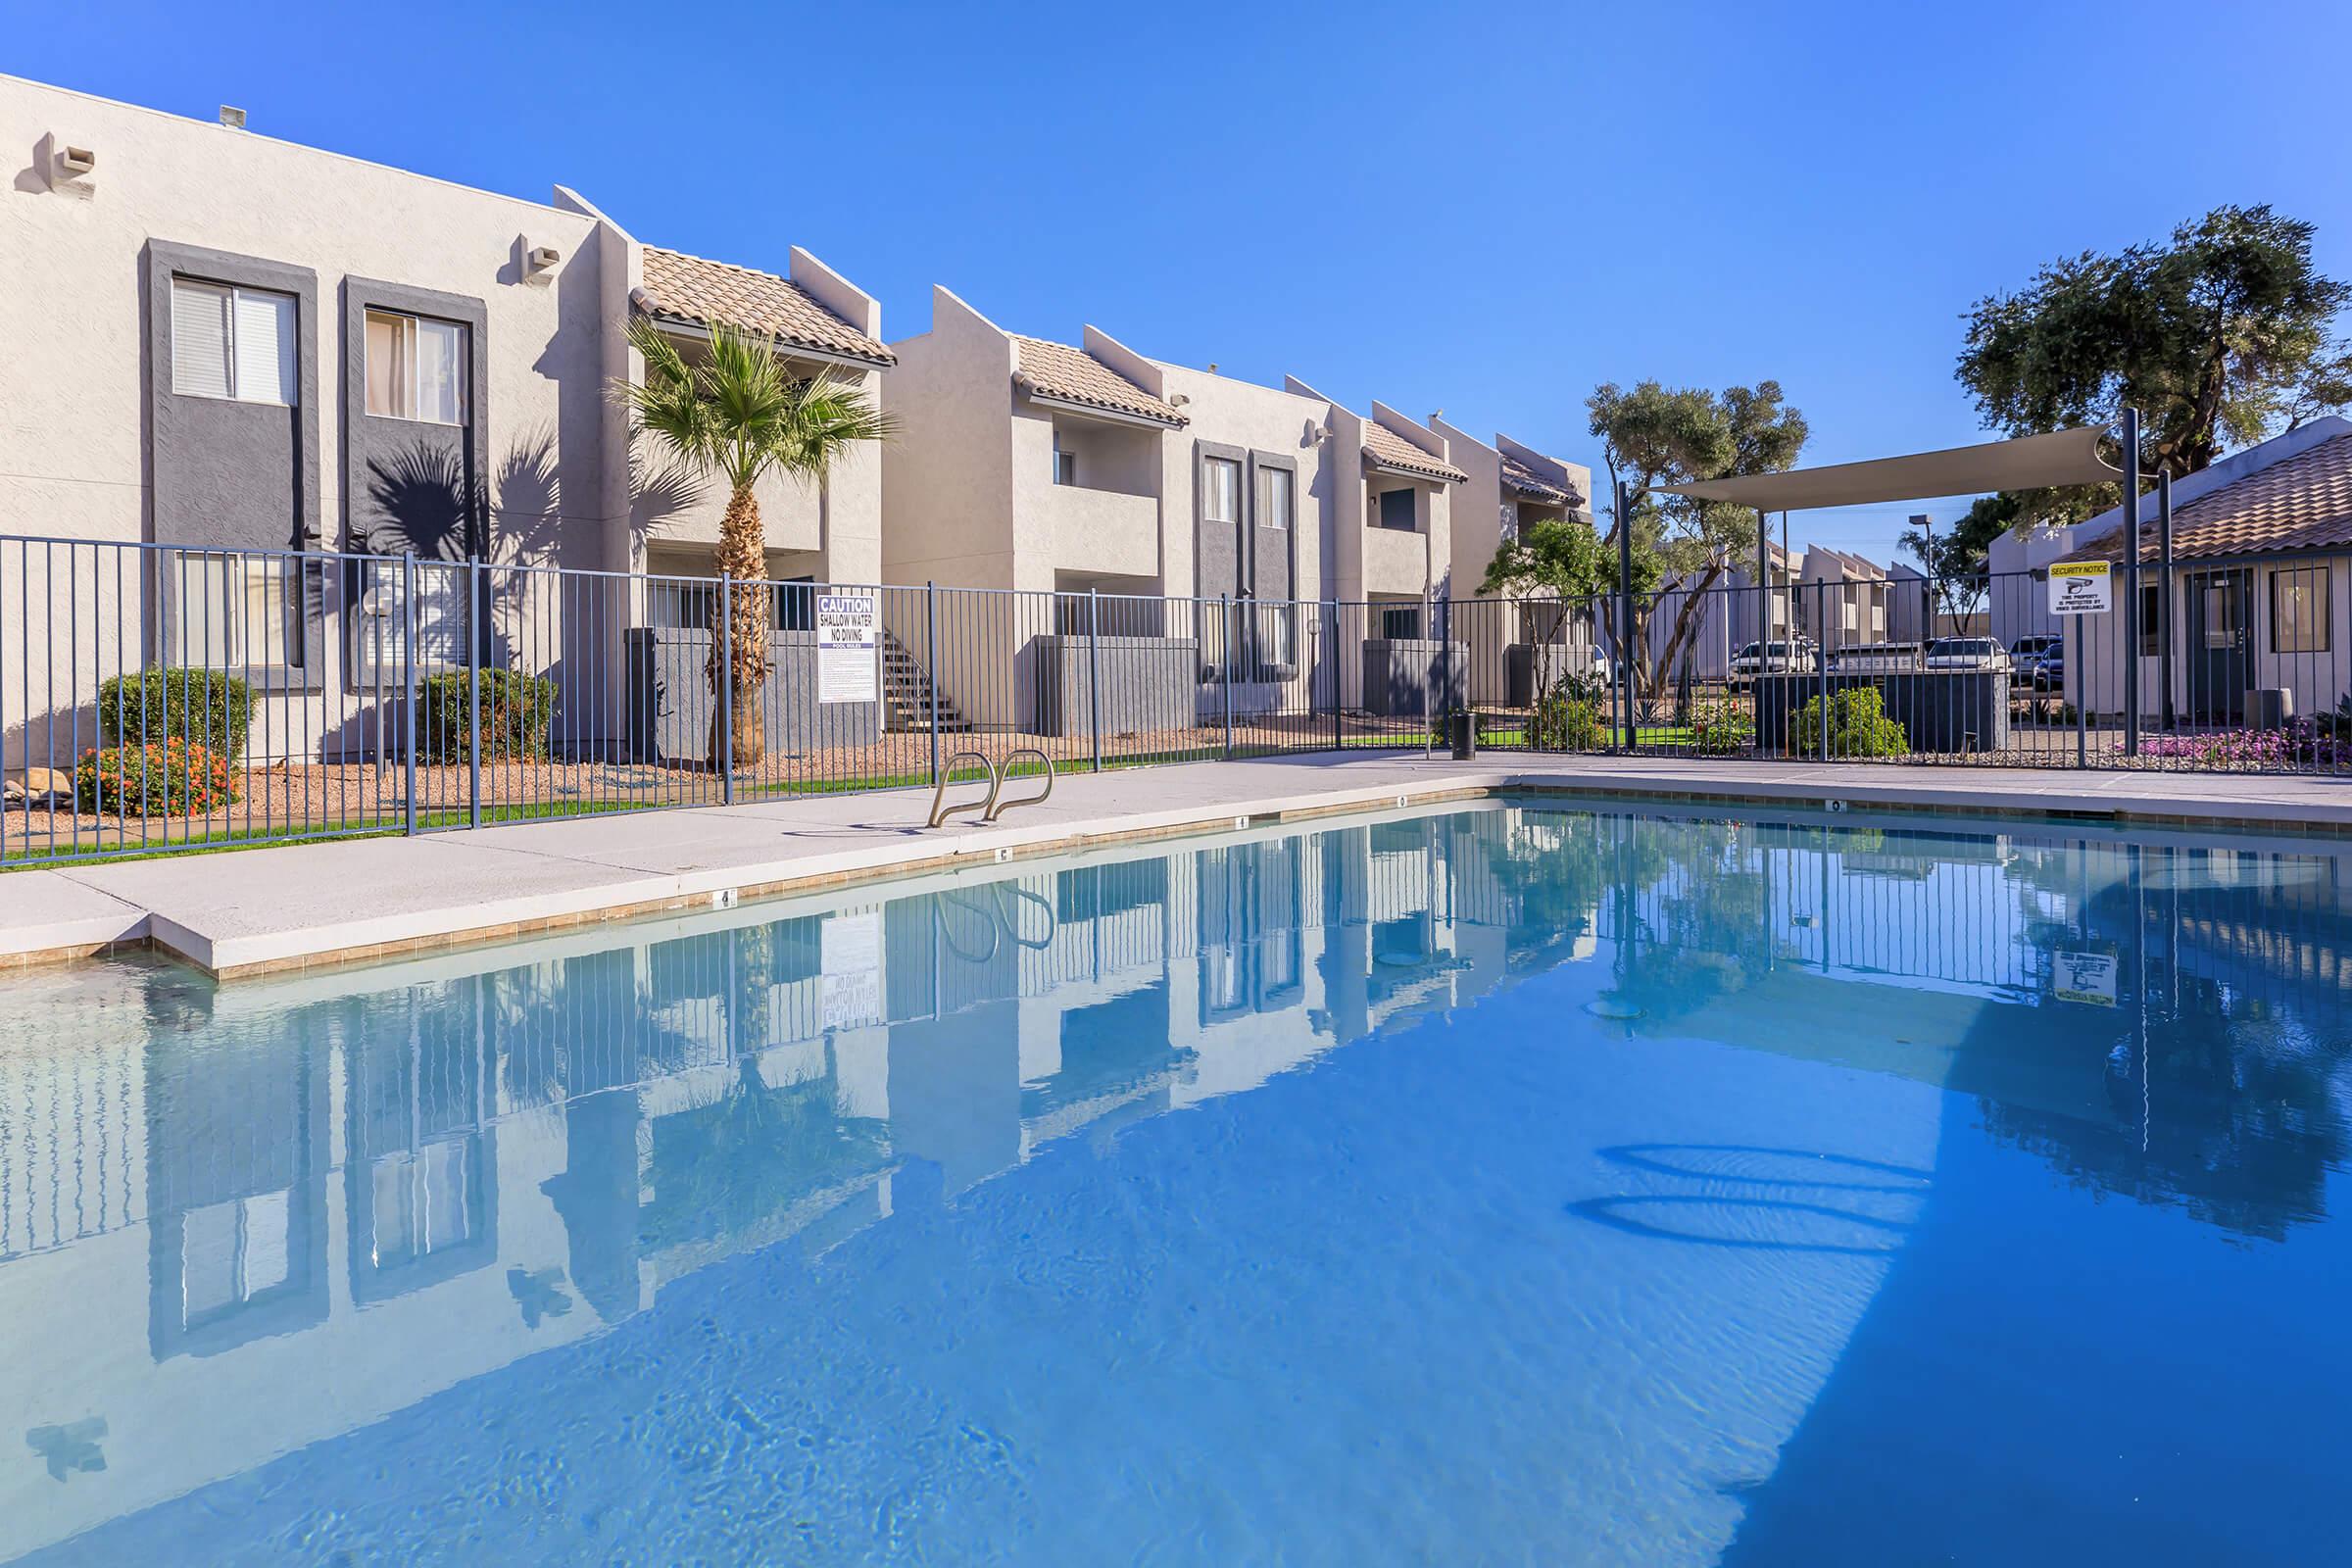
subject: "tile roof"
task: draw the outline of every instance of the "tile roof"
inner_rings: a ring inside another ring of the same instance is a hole
[[[2174,508],[2174,558],[2201,559],[2352,546],[2352,435],[2340,435]],[[2122,560],[2123,531],[2119,525],[2063,560]],[[2160,560],[2160,537],[2152,501],[2142,500],[2140,557],[2143,562]]]
[[[1382,467],[1444,481],[1464,482],[1467,475],[1374,420],[1364,422],[1363,449],[1367,459]]]
[[[824,307],[797,283],[775,274],[649,246],[645,247],[643,294],[651,314],[706,325],[720,323],[771,335],[783,344],[887,366],[897,362],[890,350]]]
[[[1190,422],[1186,416],[1079,348],[1015,334],[1019,366],[1014,378],[1028,390],[1045,397],[1145,417],[1180,427]]]
[[[1554,483],[1506,451],[1500,455],[1502,483],[1509,489],[1532,500],[1570,509],[1583,508],[1588,500],[1567,486]]]

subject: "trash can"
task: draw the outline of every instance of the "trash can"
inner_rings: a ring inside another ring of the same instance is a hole
[[[1477,744],[1476,714],[1466,710],[1456,710],[1447,716],[1447,733],[1452,759],[1458,760],[1468,760],[1475,759]]]

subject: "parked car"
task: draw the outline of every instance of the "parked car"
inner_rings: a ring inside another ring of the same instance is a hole
[[[1914,643],[1881,643],[1856,645],[1835,649],[1829,654],[1829,670],[1834,673],[1864,674],[1912,670],[1918,666],[1921,649]]]
[[[1752,677],[1767,667],[1770,672],[1813,673],[1819,669],[1819,649],[1811,639],[1799,638],[1792,644],[1786,640],[1776,640],[1770,644],[1769,663],[1755,641],[1744,645],[1733,656],[1730,672],[1736,677]]]
[[[2035,667],[2044,656],[2063,647],[2063,637],[2051,634],[2033,634],[2016,638],[2010,645],[2013,672],[2013,683],[2023,684],[2032,681]]]
[[[2034,689],[2037,693],[2062,691],[2064,687],[2065,660],[2063,642],[2054,642],[2035,661],[2029,675]]]
[[[2008,673],[2012,668],[2011,655],[1995,639],[1987,638],[1937,638],[1928,646],[1924,662],[1929,671],[1980,671]]]

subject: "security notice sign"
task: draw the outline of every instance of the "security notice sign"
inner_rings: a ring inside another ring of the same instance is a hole
[[[2059,1001],[2110,1007],[2117,1005],[2119,962],[2114,955],[2097,953],[2061,951],[2054,954],[2052,996]]]
[[[2112,564],[2101,562],[2061,562],[2051,564],[2048,568],[2049,610],[2052,614],[2067,615],[2111,612]]]
[[[868,704],[878,702],[878,596],[870,594],[824,594],[816,596],[815,608],[818,660],[818,697],[820,704]]]

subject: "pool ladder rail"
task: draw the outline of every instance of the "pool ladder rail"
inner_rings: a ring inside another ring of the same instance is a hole
[[[977,811],[983,822],[994,822],[1005,809],[1042,804],[1052,796],[1055,775],[1051,758],[1039,747],[1021,747],[1004,754],[1003,770],[989,754],[968,748],[956,751],[943,762],[927,825],[938,828],[951,816]],[[1023,757],[1034,758],[1044,766],[1044,788],[1033,796],[1007,800],[1001,797],[1012,764]],[[948,803],[946,793],[956,765],[967,760],[977,762],[987,773],[988,788],[984,798]]]

